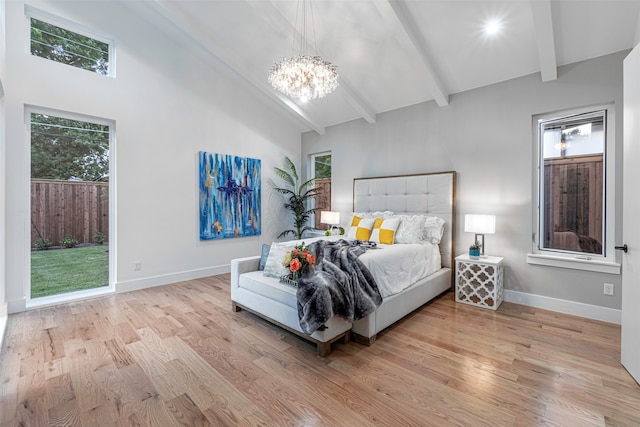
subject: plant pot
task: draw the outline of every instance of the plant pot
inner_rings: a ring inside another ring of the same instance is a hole
[[[470,249],[469,252],[469,257],[472,259],[479,259],[480,255],[480,250],[478,249]]]

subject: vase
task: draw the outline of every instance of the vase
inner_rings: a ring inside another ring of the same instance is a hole
[[[286,284],[290,286],[297,287],[299,281],[301,277],[301,275],[300,271],[295,271],[297,272],[290,272],[289,274],[285,275],[280,278],[280,282]]]

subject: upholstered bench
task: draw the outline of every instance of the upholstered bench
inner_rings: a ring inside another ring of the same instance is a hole
[[[231,260],[231,293],[232,307],[234,311],[246,310],[316,344],[319,356],[327,356],[331,350],[331,343],[342,339],[346,344],[350,339],[351,323],[339,317],[333,317],[325,325],[325,329],[316,331],[310,335],[305,334],[300,327],[297,309],[296,288],[282,283],[276,278],[266,276],[259,269],[260,256],[248,257]]]

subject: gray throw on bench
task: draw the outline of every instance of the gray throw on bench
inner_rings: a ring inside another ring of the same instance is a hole
[[[305,333],[310,334],[319,329],[333,316],[340,316],[351,322],[358,320],[372,313],[382,302],[382,298],[375,281],[370,272],[358,258],[366,249],[346,240],[331,241],[321,240],[309,245],[309,249],[316,258],[316,264],[305,269],[297,287],[297,308],[301,328]]]

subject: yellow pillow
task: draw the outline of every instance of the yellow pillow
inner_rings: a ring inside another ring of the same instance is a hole
[[[355,215],[352,220],[351,226],[349,229],[347,236],[348,239],[369,240],[375,219],[373,218],[362,218]]]
[[[370,238],[370,240],[377,243],[386,244],[390,245],[394,243],[395,234],[400,222],[400,218],[390,218],[386,219],[380,218],[376,218]]]

